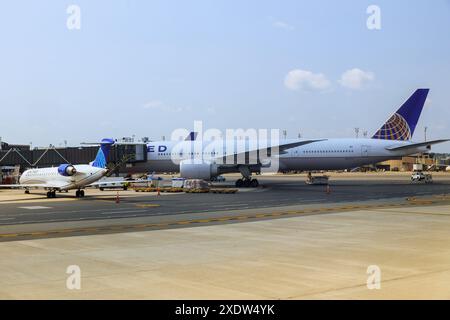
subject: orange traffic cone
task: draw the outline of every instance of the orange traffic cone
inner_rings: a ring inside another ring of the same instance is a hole
[[[116,205],[117,204],[121,203],[120,202],[119,192],[117,192],[116,199],[115,203],[116,201]]]
[[[157,190],[157,196],[160,196],[160,187],[158,187]]]

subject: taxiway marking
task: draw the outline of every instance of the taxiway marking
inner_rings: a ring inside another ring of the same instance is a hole
[[[140,229],[152,229],[164,227],[176,226],[194,224],[205,224],[223,221],[228,221],[249,220],[263,218],[286,216],[293,216],[336,213],[346,211],[352,211],[364,209],[378,209],[409,206],[410,207],[419,206],[423,204],[415,199],[408,198],[406,203],[381,203],[371,204],[349,205],[298,210],[284,211],[277,211],[269,213],[258,213],[243,215],[237,215],[206,219],[201,219],[185,220],[169,222],[132,225],[79,228],[54,230],[38,232],[10,233],[0,234],[0,239],[22,237],[39,237],[59,234],[82,233],[117,231],[133,230]],[[426,200],[435,203],[447,202],[449,200],[448,196],[441,196],[441,198],[435,198],[434,201]],[[132,218],[139,215],[131,215]]]
[[[37,210],[50,209],[53,207],[39,206],[26,206],[24,207],[19,207],[17,208],[31,210]]]

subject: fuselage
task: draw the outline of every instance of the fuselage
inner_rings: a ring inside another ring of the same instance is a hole
[[[80,189],[92,183],[97,181],[105,175],[107,170],[102,168],[99,168],[88,165],[75,165],[76,173],[71,176],[65,176],[60,174],[57,167],[52,168],[32,169],[27,170],[20,176],[19,183],[22,185],[49,185],[48,189],[56,189],[63,190]]]
[[[280,154],[272,157],[279,161],[279,170],[339,170],[353,168],[364,165],[372,164],[391,159],[427,151],[427,147],[410,148],[396,151],[387,149],[412,144],[408,141],[403,141],[372,139],[324,139],[320,141],[289,149]],[[153,142],[147,145],[148,161],[144,165],[147,170],[158,172],[179,172],[179,160],[195,158],[213,162],[217,159],[230,154],[228,146],[234,143],[221,140],[214,141],[184,141],[180,142],[166,141]],[[239,152],[253,150],[250,146],[252,142],[245,145],[230,149]],[[292,141],[284,139],[283,143]],[[237,161],[236,165],[241,164]]]
[[[428,151],[426,147],[414,148],[395,151],[387,148],[404,146],[412,143],[405,141],[382,140],[376,139],[327,139],[327,140],[316,142],[311,144],[288,150],[287,153],[280,156],[280,169],[285,170],[301,170],[305,171],[312,170],[340,170],[353,168],[365,165],[373,164],[388,160]]]

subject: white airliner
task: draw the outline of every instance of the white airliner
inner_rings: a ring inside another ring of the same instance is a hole
[[[85,194],[83,189],[88,186],[92,186],[99,180],[106,175],[108,171],[106,168],[107,158],[111,147],[114,143],[114,139],[103,139],[101,143],[95,160],[88,165],[82,165],[62,164],[58,167],[34,169],[26,170],[21,176],[17,185],[1,185],[0,188],[22,188],[26,190],[25,193],[29,193],[30,188],[39,188],[47,190],[47,198],[56,198],[56,191],[61,191],[76,190],[76,197],[84,197]]]
[[[226,153],[228,141],[223,140],[207,141],[164,141],[152,142],[147,145],[148,161],[142,166],[138,166],[135,170],[144,169],[149,171],[164,172],[180,172],[181,177],[188,178],[195,178],[209,180],[223,173],[240,172],[244,178],[236,181],[236,187],[257,187],[259,182],[251,177],[252,172],[257,172],[264,168],[271,159],[278,161],[280,170],[333,170],[348,169],[409,155],[428,152],[433,144],[445,142],[450,140],[438,140],[415,143],[411,140],[426,99],[429,89],[418,89],[382,127],[369,139],[327,139],[305,140],[285,140],[277,144],[267,144],[272,148],[277,147],[278,151],[269,155],[266,159],[257,159],[256,163],[247,161],[246,157],[237,157],[236,154],[240,155],[254,151],[260,152],[272,149],[267,147],[241,150]],[[232,161],[223,161],[224,157]],[[173,161],[175,155],[178,161]]]

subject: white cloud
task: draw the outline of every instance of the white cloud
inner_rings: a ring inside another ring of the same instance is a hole
[[[216,114],[217,111],[215,107],[207,107],[206,110],[207,113],[210,114]]]
[[[162,106],[164,104],[161,101],[157,100],[152,100],[154,101],[150,101],[144,104],[143,107],[145,109],[155,109]]]
[[[290,31],[296,29],[293,26],[283,21],[281,21],[277,20],[279,21],[274,21],[272,24],[273,27],[282,29]]]
[[[275,28],[287,30],[287,31],[291,31],[295,29],[295,27],[286,22],[279,19],[274,18],[273,16],[269,16],[268,19],[273,27]]]
[[[144,109],[157,111],[170,112],[181,112],[188,111],[191,109],[188,107],[181,107],[171,106],[166,104],[159,100],[153,100],[144,104],[143,107]]]
[[[325,75],[320,73],[316,74],[306,70],[294,69],[287,74],[285,78],[284,83],[287,88],[291,90],[297,91],[302,89],[323,90],[328,89],[331,85],[330,81],[326,77]]]
[[[375,79],[375,75],[371,72],[367,72],[357,68],[353,68],[353,69],[345,71],[342,75],[340,80],[339,81],[340,84],[344,87],[346,87],[352,89],[360,89],[367,83],[374,80]]]

